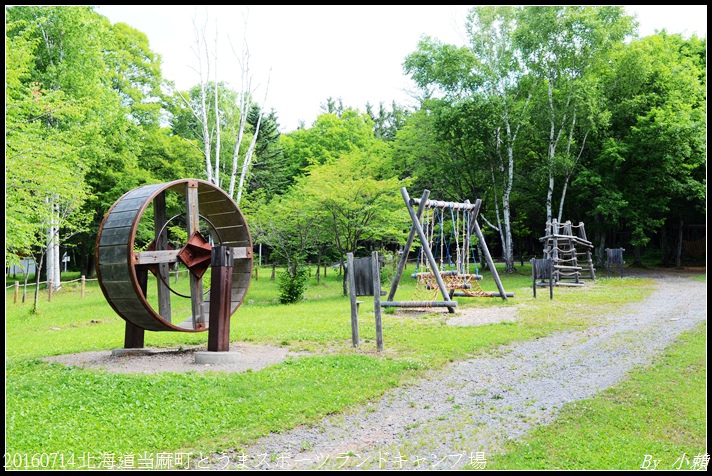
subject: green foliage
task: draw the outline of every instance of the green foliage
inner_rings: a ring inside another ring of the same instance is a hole
[[[307,286],[307,270],[303,267],[298,267],[294,269],[288,269],[284,272],[278,274],[280,294],[279,298],[279,302],[283,304],[290,304],[298,302],[302,300]]]
[[[610,126],[601,133],[599,152],[585,172],[575,183],[583,198],[591,200],[596,214],[613,222],[626,222],[631,234],[631,245],[644,245],[669,221],[697,222],[705,212],[706,190],[705,168],[706,162],[706,129],[704,117],[706,113],[705,70],[699,63],[698,51],[705,48],[704,41],[697,38],[683,40],[680,35],[668,35],[663,32],[619,47],[612,58],[612,68],[604,78],[607,105],[611,112]]]
[[[398,190],[408,182],[392,177],[381,177],[380,162],[373,151],[354,151],[309,169],[309,174],[299,180],[297,186],[300,195],[311,210],[311,216],[325,219],[325,228],[332,231],[330,238],[337,246],[343,257],[348,252],[355,252],[360,244],[366,241],[400,242],[407,224],[407,218]]]
[[[52,55],[56,52],[43,50],[38,24],[32,21],[33,9],[16,7],[7,11],[6,26],[6,64],[11,73],[7,76],[6,95],[6,224],[8,235],[5,254],[7,263],[16,263],[19,255],[41,254],[46,246],[48,226],[51,222],[63,229],[62,239],[85,228],[88,216],[80,210],[88,195],[88,188],[83,180],[87,164],[82,150],[87,130],[93,127],[91,103],[84,105],[71,96],[71,87],[66,92],[55,85],[59,72],[54,68],[48,78],[38,74],[42,52]],[[83,14],[83,12],[56,12],[81,23],[84,17],[72,13]],[[86,94],[77,81],[73,87]],[[49,23],[43,23],[44,27],[51,30]]]
[[[394,141],[398,130],[402,129],[410,112],[393,101],[391,105],[391,110],[387,110],[384,106],[383,102],[379,103],[378,113],[375,113],[370,103],[366,103],[366,112],[374,123],[374,138],[387,141]]]
[[[251,194],[259,193],[267,197],[285,193],[291,180],[288,164],[280,139],[281,135],[278,130],[277,113],[273,110],[268,114],[263,115],[255,148],[256,157],[251,168],[249,186]],[[247,122],[256,129],[259,108],[254,104],[247,118]]]
[[[303,175],[309,166],[323,164],[344,154],[357,150],[369,150],[378,141],[374,138],[373,131],[374,124],[369,116],[351,108],[347,108],[341,115],[326,113],[320,114],[311,128],[298,130],[282,136],[282,143],[285,155],[288,159],[291,176]]]

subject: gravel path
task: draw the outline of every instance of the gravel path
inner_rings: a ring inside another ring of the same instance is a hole
[[[583,331],[563,332],[533,341],[513,344],[503,348],[496,355],[454,363],[446,369],[431,372],[414,384],[392,390],[381,399],[351,413],[332,416],[311,427],[302,426],[281,434],[273,434],[263,438],[240,453],[215,454],[200,465],[214,469],[300,470],[329,469],[364,469],[445,470],[480,465],[487,457],[500,451],[507,440],[519,438],[536,426],[551,422],[565,403],[585,399],[618,382],[633,368],[647,364],[682,333],[706,319],[706,284],[685,277],[680,273],[658,273],[652,276],[660,285],[644,302],[629,305],[616,315],[601,316],[596,325]]]

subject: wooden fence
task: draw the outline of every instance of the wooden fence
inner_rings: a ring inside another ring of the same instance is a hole
[[[19,281],[15,281],[13,285],[6,286],[6,291],[14,287],[14,303],[18,303],[21,286],[23,289],[23,302],[27,292],[27,288],[39,285],[40,286],[46,285],[48,292],[48,302],[51,302],[53,292],[55,291],[52,285],[52,280],[38,282],[24,283],[21,285]],[[67,281],[62,281],[62,286],[75,283],[75,291],[79,291],[81,299],[85,297],[85,291],[86,283],[90,281],[98,281],[98,278],[88,279],[83,274],[80,278]],[[171,271],[171,274],[174,275],[175,283],[178,283],[178,275],[181,273],[188,273],[190,270],[181,270],[177,271]]]

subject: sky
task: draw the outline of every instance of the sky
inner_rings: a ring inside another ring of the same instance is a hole
[[[244,39],[250,50],[249,71],[255,101],[276,112],[281,132],[292,132],[303,122],[308,128],[321,112],[327,98],[340,99],[345,107],[357,108],[365,112],[366,102],[376,107],[382,102],[389,109],[393,101],[402,106],[415,106],[413,83],[403,70],[402,64],[407,55],[415,51],[422,34],[460,47],[465,44],[464,30],[465,16],[469,6],[457,5],[395,6],[391,5],[293,6],[203,6],[103,5],[95,9],[114,23],[123,22],[146,34],[151,50],[161,55],[164,79],[173,81],[179,90],[186,90],[199,83],[200,79],[197,69],[195,26],[207,28],[210,53],[214,53],[217,32],[218,80],[225,81],[235,91],[240,90],[241,78],[240,58]],[[669,33],[682,33],[686,38],[694,34],[706,38],[707,5],[664,5],[660,6],[626,6],[627,13],[638,16],[640,36],[647,36],[665,28]]]

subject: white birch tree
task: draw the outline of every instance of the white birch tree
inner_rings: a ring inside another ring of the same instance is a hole
[[[259,133],[259,128],[263,114],[263,106],[267,99],[269,80],[268,80],[262,105],[258,105],[259,115],[256,128],[252,135],[251,141],[245,153],[241,155],[242,145],[246,135],[247,115],[254,100],[255,87],[253,89],[250,67],[250,53],[247,40],[247,16],[245,13],[242,46],[240,56],[233,50],[240,70],[240,74],[237,98],[239,115],[239,123],[235,136],[235,141],[229,178],[225,180],[221,175],[223,167],[220,162],[221,146],[221,136],[224,126],[221,116],[221,101],[226,99],[221,96],[221,90],[217,72],[221,59],[218,54],[219,32],[216,20],[214,46],[211,53],[207,39],[207,18],[203,25],[199,26],[195,17],[193,19],[195,42],[193,50],[197,63],[195,70],[199,78],[199,109],[188,97],[180,96],[200,125],[196,135],[202,144],[202,151],[205,161],[205,173],[208,181],[227,191],[228,195],[239,205],[244,189],[248,183],[250,168],[253,162],[254,152]],[[212,125],[211,110],[215,121]]]
[[[551,222],[553,213],[553,199],[556,177],[563,171],[565,177],[558,220],[562,221],[563,203],[573,169],[582,153],[590,128],[594,126],[594,115],[590,109],[590,99],[596,97],[595,80],[592,73],[614,43],[623,39],[628,30],[623,7],[573,6],[538,6],[524,8],[518,20],[517,42],[527,66],[539,80],[544,89],[547,118],[542,120],[542,127],[547,129],[548,142],[546,156],[548,175],[546,202],[547,222]],[[565,153],[560,152],[559,146],[563,137],[568,137]],[[586,110],[585,123],[577,125],[577,116],[581,115]],[[580,149],[575,158],[571,150],[574,146]],[[576,132],[581,138],[578,145]]]
[[[478,72],[482,75],[484,87],[490,100],[495,103],[500,114],[498,126],[492,131],[495,147],[495,153],[490,163],[492,182],[494,190],[497,225],[493,225],[482,217],[485,222],[499,233],[503,247],[506,273],[514,272],[514,257],[511,225],[510,198],[514,181],[514,172],[516,149],[516,142],[521,126],[525,123],[527,109],[531,96],[531,91],[523,91],[520,83],[523,72],[520,56],[513,43],[513,32],[516,25],[515,18],[517,8],[508,6],[494,7],[475,7],[468,13],[467,30],[470,42],[470,49],[479,62]],[[501,216],[497,193],[497,189],[501,190]]]

